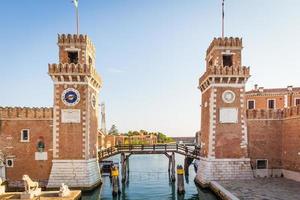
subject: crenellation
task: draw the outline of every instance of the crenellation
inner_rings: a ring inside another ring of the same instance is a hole
[[[95,51],[95,47],[92,42],[87,35],[79,34],[81,35],[73,34],[58,34],[58,44],[59,46],[64,45],[77,44],[86,44],[94,53]]]
[[[4,120],[7,119],[52,119],[53,117],[53,108],[38,108],[20,107],[0,107],[0,119]]]
[[[212,65],[214,66],[209,66],[207,67],[207,71],[200,77],[199,82],[199,86],[201,86],[202,85],[204,81],[206,81],[208,77],[212,76],[216,78],[216,77],[220,76],[221,77],[235,76],[235,78],[237,78],[242,77],[246,79],[250,77],[250,67],[242,66],[236,66],[238,65],[230,66],[225,66],[225,67],[218,65]]]
[[[236,38],[231,37],[227,38],[229,37],[222,38],[220,37],[218,38],[214,38],[206,52],[207,54],[208,55],[214,47],[230,48],[235,47],[242,48],[242,38],[240,38],[236,37]]]

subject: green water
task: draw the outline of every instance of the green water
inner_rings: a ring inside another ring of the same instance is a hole
[[[184,199],[191,200],[216,200],[217,198],[208,190],[204,190],[197,188],[194,182],[195,173],[193,165],[190,166],[189,172],[189,177],[185,181],[185,187],[186,193],[183,195],[177,195],[177,182],[173,183],[169,181],[168,166],[168,158],[164,155],[131,155],[129,159],[129,167],[130,171],[129,176],[129,180],[127,183],[121,184],[121,194],[117,197],[112,198],[112,187],[109,176],[102,177],[103,185],[93,191],[84,193],[83,192],[82,200],[95,200],[99,199],[104,200],[114,199],[127,200],[178,200]],[[183,156],[176,154],[176,165],[180,163],[183,167]],[[112,160],[118,161],[121,157],[115,156]]]

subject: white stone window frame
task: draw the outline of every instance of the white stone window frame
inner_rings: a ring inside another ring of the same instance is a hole
[[[267,109],[276,109],[276,99],[272,99],[274,98],[270,99],[267,99]],[[269,108],[269,101],[270,101],[273,100],[274,102],[274,108]]]
[[[7,158],[6,161],[5,165],[7,168],[11,168],[14,167],[14,159],[12,158]],[[12,163],[9,167],[8,162],[9,161],[13,162]]]
[[[256,159],[256,169],[259,169],[257,168],[258,164],[258,161],[266,161],[266,168],[263,169],[268,169],[268,159]]]
[[[247,109],[249,109],[249,102],[252,101],[253,101],[254,105],[253,109],[256,109],[256,103],[255,99],[248,99],[247,102]]]
[[[297,106],[296,101],[299,100],[300,102],[300,97],[295,97],[294,100],[294,106]],[[298,104],[299,105],[300,107],[300,104]]]
[[[22,129],[20,134],[21,138],[20,142],[25,142],[23,143],[27,142],[26,143],[30,142],[30,129]],[[28,139],[26,140],[23,139],[23,131],[27,131],[28,135]]]

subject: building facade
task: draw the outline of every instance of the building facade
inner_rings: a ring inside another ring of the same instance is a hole
[[[257,176],[261,177],[276,176],[282,176],[300,181],[300,112],[299,88],[294,88],[290,86],[285,89],[267,89],[255,87],[253,90],[246,92],[245,87],[247,80],[250,76],[250,71],[249,67],[243,67],[241,53],[242,47],[242,39],[238,38],[215,38],[210,45],[206,54],[206,70],[199,80],[199,88],[202,94],[201,111],[201,132],[199,135],[199,144],[201,145],[200,164],[196,180],[202,184],[206,184],[213,180],[238,179],[247,179]]]
[[[99,91],[102,84],[101,79],[96,71],[95,64],[95,48],[90,39],[85,35],[67,35],[63,34],[58,36],[59,58],[59,63],[55,64],[49,64],[48,73],[53,81],[54,87],[54,104],[53,108],[0,108],[0,133],[5,143],[0,146],[2,152],[5,158],[6,169],[5,170],[5,177],[12,186],[19,186],[22,175],[27,174],[32,178],[41,182],[45,187],[52,188],[58,188],[62,182],[72,187],[90,188],[100,183],[100,172],[97,160],[98,142],[98,112],[99,114],[98,101]]]

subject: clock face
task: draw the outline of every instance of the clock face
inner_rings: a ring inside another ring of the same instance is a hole
[[[233,92],[229,90],[228,90],[224,92],[222,96],[224,102],[228,103],[232,103],[235,99],[235,95],[234,92]]]
[[[62,94],[62,101],[63,101],[65,105],[69,106],[73,106],[77,104],[80,100],[80,95],[78,91],[76,89],[72,88],[67,88],[69,89],[64,90]]]

